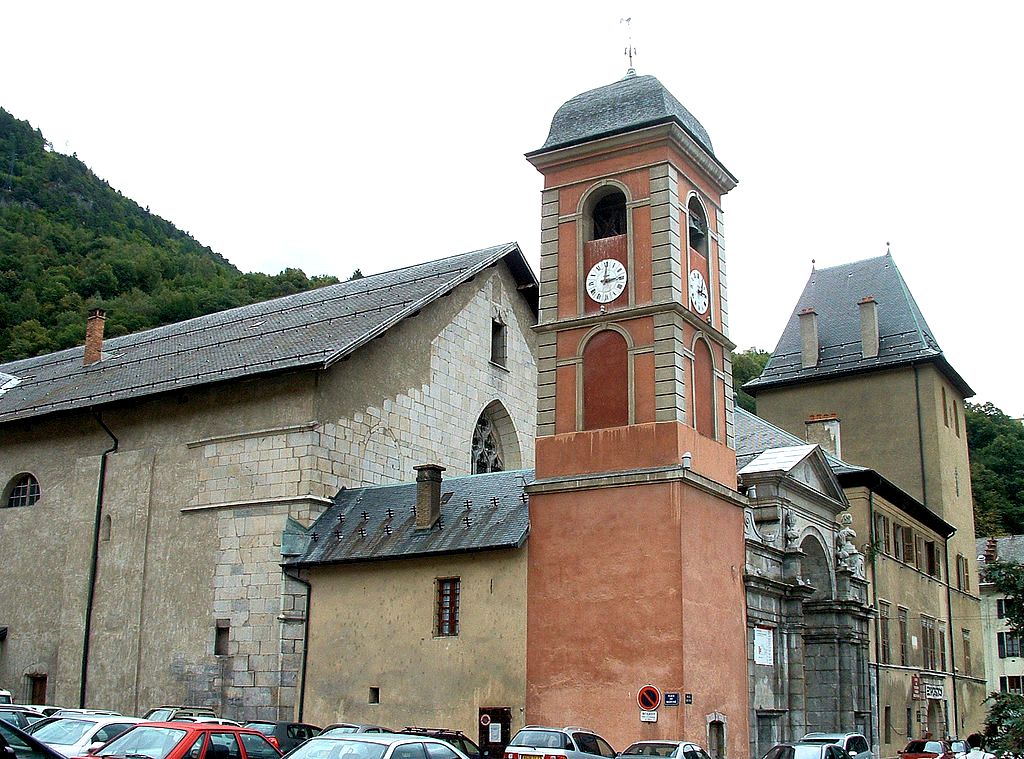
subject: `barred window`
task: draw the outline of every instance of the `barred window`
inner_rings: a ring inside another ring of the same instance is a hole
[[[436,636],[455,636],[459,635],[460,593],[460,577],[452,578],[439,578],[436,583],[437,592],[436,603]]]
[[[891,607],[889,603],[880,601],[879,606],[880,656],[882,665],[891,663],[891,649],[889,624]]]
[[[11,508],[34,505],[40,498],[41,492],[38,480],[32,475],[28,473],[22,473],[15,477],[8,486],[5,507]]]

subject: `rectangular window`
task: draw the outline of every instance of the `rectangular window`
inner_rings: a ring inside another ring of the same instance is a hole
[[[998,619],[1004,619],[1011,611],[1011,599],[996,599],[996,611]]]
[[[938,623],[938,631],[937,650],[939,670],[945,672],[947,668],[946,646],[945,629],[944,623]]]
[[[962,629],[963,651],[964,649],[963,665],[964,673],[969,676],[973,673],[970,631],[969,629]]]
[[[916,565],[915,546],[915,537],[913,531],[908,527],[903,527],[903,559],[907,564]]]
[[[952,412],[956,436],[960,438],[960,413],[956,399],[952,403]]]
[[[997,646],[999,658],[1009,658],[1021,656],[1021,636],[1008,632],[999,632],[997,635]]]
[[[491,332],[491,342],[490,361],[503,367],[507,365],[507,326],[498,319],[492,319]]]
[[[928,566],[927,570],[929,575],[937,578],[941,578],[941,557],[939,547],[935,541],[927,541],[926,546],[926,550],[928,558]]]
[[[1006,693],[1022,694],[1022,680],[1021,676],[1000,676],[1000,691]]]
[[[891,554],[891,538],[889,526],[889,520],[886,516],[879,514],[875,514],[875,526],[874,545],[876,550],[881,551],[886,554]]]
[[[937,669],[935,620],[922,615],[921,622],[922,664],[923,669],[929,670],[933,670]]]
[[[891,606],[886,602],[879,602],[879,627],[880,649],[880,659],[882,664],[889,664],[891,661],[891,649],[889,623]]]
[[[905,734],[908,738],[916,734],[913,723],[912,716],[912,708],[907,706],[906,711],[906,732]]]
[[[436,636],[458,636],[459,629],[460,578],[441,578],[436,581],[437,594],[436,601]]]
[[[943,411],[943,418],[944,424],[948,429],[949,425],[948,411],[947,400],[947,396],[944,386],[941,389],[941,395]]]
[[[903,548],[904,544],[903,536],[904,530],[903,526],[898,524],[894,524],[893,529],[893,542],[894,552],[893,554],[896,559],[902,561],[904,558],[904,552]]]
[[[967,559],[962,555],[958,554],[956,558],[957,578],[957,589],[965,592],[970,592],[970,582]]]
[[[370,704],[380,704],[380,688],[376,686],[369,687],[368,702]]]
[[[216,622],[214,648],[214,654],[220,656],[229,655],[230,626],[230,621],[226,619],[218,619]]]
[[[903,608],[898,608],[898,628],[899,640],[900,662],[900,666],[907,666],[908,662],[908,610]]]
[[[884,709],[884,742],[889,745],[892,741],[891,733],[892,731],[892,721],[891,706],[886,705]]]
[[[926,554],[926,542],[923,537],[917,536],[915,539],[915,547],[916,549],[915,564],[919,571],[926,571],[928,564],[928,554]]]

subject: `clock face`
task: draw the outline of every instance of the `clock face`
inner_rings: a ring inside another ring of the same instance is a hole
[[[626,285],[627,279],[626,270],[622,263],[617,260],[609,258],[600,261],[593,266],[586,277],[586,290],[589,297],[596,302],[601,303],[611,302],[621,295]]]
[[[703,314],[708,311],[709,301],[709,292],[704,278],[700,271],[695,269],[690,272],[688,279],[689,287],[689,298],[694,308],[698,313]]]

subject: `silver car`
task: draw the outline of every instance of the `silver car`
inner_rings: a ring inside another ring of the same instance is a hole
[[[415,736],[384,733],[359,733],[336,735],[320,735],[307,740],[288,754],[289,759],[468,759],[463,753],[444,741],[424,736]]]
[[[813,732],[805,735],[799,742],[804,743],[829,744],[838,745],[847,751],[853,759],[872,759],[872,753],[868,742],[864,735],[855,733],[835,733]]]
[[[563,728],[539,726],[526,726],[515,735],[507,746],[505,752],[505,759],[541,759],[541,757],[566,757],[566,759],[592,759],[597,756],[613,759],[617,754],[607,741],[592,731],[582,727],[567,726]]]
[[[710,759],[708,753],[699,745],[691,742],[683,741],[667,741],[648,740],[635,742],[618,755],[629,759],[638,759],[642,757],[654,757],[660,759]]]

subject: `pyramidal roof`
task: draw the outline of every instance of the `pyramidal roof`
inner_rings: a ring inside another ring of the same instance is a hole
[[[938,343],[891,256],[887,255],[823,269],[813,270],[772,355],[760,376],[743,386],[752,395],[765,388],[825,379],[884,368],[928,362],[935,363],[967,398],[974,392],[947,361]],[[862,356],[859,302],[866,297],[872,297],[877,303],[879,343],[878,355],[869,359]],[[801,352],[800,312],[809,308],[816,312],[818,320],[819,358],[816,366],[802,367]]]
[[[710,155],[714,156],[711,140],[705,128],[664,86],[658,79],[650,75],[638,75],[631,72],[619,81],[581,93],[567,101],[555,112],[546,142],[534,154],[578,144],[592,140],[641,128],[674,121],[692,136]]]
[[[0,423],[21,419],[266,373],[302,368],[326,368],[489,267],[504,260],[532,305],[536,309],[536,279],[516,242],[500,245],[232,309],[103,341],[103,360],[83,367],[83,346],[0,365]]]

